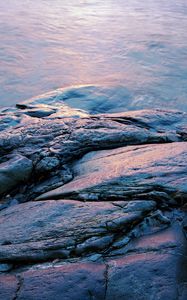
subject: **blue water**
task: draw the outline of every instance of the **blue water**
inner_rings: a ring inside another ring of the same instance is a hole
[[[0,0],[0,105],[12,105],[25,99],[51,90],[56,88],[80,84],[107,84],[124,86],[139,108],[156,106],[167,108],[187,109],[187,0],[181,0],[77,0]]]

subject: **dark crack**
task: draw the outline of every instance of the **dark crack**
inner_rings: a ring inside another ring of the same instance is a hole
[[[17,300],[19,296],[23,283],[24,279],[19,275],[16,276],[16,277],[18,281],[17,286],[17,288],[14,296],[12,300]]]
[[[105,281],[105,289],[104,300],[108,299],[107,298],[107,293],[109,282],[109,277],[108,279],[109,273],[109,266],[106,262],[105,264],[105,268],[106,267],[104,275]]]

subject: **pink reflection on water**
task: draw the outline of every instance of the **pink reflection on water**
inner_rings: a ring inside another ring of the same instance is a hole
[[[0,104],[11,103],[48,91],[55,88],[69,85],[93,83],[119,83],[123,84],[133,91],[138,91],[139,94],[147,94],[154,98],[162,97],[171,100],[177,96],[182,104],[187,94],[185,82],[186,78],[187,57],[186,46],[187,35],[186,33],[187,21],[185,13],[187,6],[183,0],[175,1],[161,0],[157,1],[149,0],[144,3],[137,0],[124,1],[120,0],[87,1],[75,0],[64,1],[58,0],[53,1],[47,0],[34,1],[30,0],[9,0],[0,2],[0,36],[1,40],[0,57],[0,83],[1,87],[0,96]]]

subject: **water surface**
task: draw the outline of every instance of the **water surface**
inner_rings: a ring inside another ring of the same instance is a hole
[[[137,0],[13,0],[0,1],[0,105],[11,105],[33,96],[61,87],[80,84],[100,84],[123,85],[133,99],[136,104],[137,108],[156,107],[187,109],[187,0],[147,0],[143,1]]]

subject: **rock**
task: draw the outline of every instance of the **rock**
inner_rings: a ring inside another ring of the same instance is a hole
[[[121,107],[134,102],[129,97],[127,90],[88,86],[56,91],[17,105],[17,108],[5,108],[0,110],[0,271],[0,299],[29,300],[48,300],[57,299],[93,300],[136,299],[145,300],[186,299],[187,232],[185,204],[187,192],[186,184],[187,174],[187,114],[180,112],[155,109],[121,113]],[[67,105],[78,106],[78,110]]]
[[[50,172],[50,177],[40,183],[40,181],[38,184],[36,183],[33,188],[31,188],[30,194],[31,192],[30,198],[34,199],[36,196],[49,191],[62,185],[72,180],[73,179],[73,175],[70,169],[64,166],[63,167],[63,168],[58,171],[59,172],[52,175]],[[44,176],[44,173],[43,174]]]
[[[106,298],[107,300],[120,299],[126,300],[131,299],[138,299],[143,300],[158,299],[160,300],[169,299],[173,300],[178,299],[184,300],[187,292],[186,280],[187,276],[187,268],[186,270],[187,260],[186,252],[187,246],[187,242],[182,231],[182,229],[179,222],[173,220],[172,226],[163,230],[159,230],[151,234],[144,235],[137,239],[132,240],[128,245],[118,251],[114,251],[111,254],[119,256],[113,259],[109,258],[106,264],[108,265],[107,272],[107,289]]]
[[[79,263],[75,264],[67,264],[60,267],[43,269],[44,270],[32,270],[24,272],[19,275],[19,284],[17,292],[10,288],[9,282],[13,278],[3,277],[0,276],[0,283],[2,280],[2,289],[0,289],[0,293],[1,299],[36,300],[63,300],[71,300],[69,299],[77,300],[104,299],[105,295],[105,266],[95,263]],[[9,299],[9,294],[11,296]],[[1,288],[1,282],[0,285]]]
[[[79,300],[86,299],[91,299],[108,300],[119,299],[126,300],[130,299],[134,300],[138,299],[143,300],[157,299],[162,300],[168,299],[175,300],[175,299],[184,300],[187,291],[185,283],[187,274],[186,263],[186,241],[183,235],[179,221],[173,221],[172,227],[162,230],[151,236],[147,235],[133,241],[128,249],[128,253],[115,257],[106,257],[104,261],[96,262],[101,257],[96,254],[94,263],[89,261],[94,258],[94,256],[88,257],[88,261],[70,262],[71,263],[59,262],[31,266],[26,269],[19,269],[14,271],[14,275],[0,275],[0,295],[2,299],[16,299],[20,300],[31,299],[38,300],[42,298],[46,300],[59,299],[75,299]]]
[[[7,192],[21,183],[26,182],[29,178],[31,174],[32,170],[32,161],[27,158],[20,155],[16,155],[12,157],[7,161],[0,164],[0,194]]]
[[[23,118],[20,123],[16,126],[5,129],[0,133],[0,155],[2,161],[7,161],[9,154],[25,156],[31,160],[34,166],[32,179],[28,183],[27,190],[24,195],[26,201],[33,199],[35,185],[51,179],[58,174],[53,174],[65,165],[70,164],[76,159],[93,150],[99,150],[137,144],[163,143],[176,141],[180,142],[184,139],[186,130],[184,125],[186,121],[186,114],[173,111],[172,112],[157,110],[144,111],[92,116],[86,115],[78,118],[72,117],[62,117],[51,115],[44,118],[37,118],[31,117]],[[27,105],[26,104],[24,109],[19,109],[19,115],[24,115]],[[56,188],[59,185],[52,187],[49,182],[50,189]],[[15,115],[17,111],[7,112]]]
[[[39,105],[53,105],[64,106],[65,104],[70,107],[86,111],[91,114],[107,112],[115,112],[126,111],[130,106],[133,100],[128,89],[123,86],[116,86],[86,85],[87,86],[82,86],[59,89],[55,90],[33,98],[21,104],[22,107],[24,104],[32,106]]]
[[[141,111],[137,112],[130,117],[130,113],[90,116],[78,119],[72,118],[67,118],[61,119],[57,118],[50,122],[48,119],[29,118],[29,120],[14,129],[14,133],[9,127],[0,134],[0,139],[1,153],[12,150],[27,154],[35,152],[39,153],[48,147],[51,152],[55,152],[64,157],[68,152],[69,156],[68,159],[92,150],[101,149],[110,147],[113,148],[125,145],[135,144],[177,141],[181,140],[184,132],[183,124],[186,122],[186,114],[175,112],[160,111],[155,110],[151,111]]]
[[[1,275],[0,273],[0,299],[9,300],[16,299],[15,297],[17,293],[18,285],[18,281],[15,275]]]
[[[50,104],[50,105],[46,104],[42,104],[42,100],[39,99],[35,100],[34,98],[30,100],[16,105],[17,108],[22,110],[21,113],[33,117],[40,118],[44,118],[49,117],[50,119],[61,118],[65,118],[70,117],[74,118],[87,117],[89,116],[87,112],[86,111],[68,106],[65,103],[56,101],[55,100],[54,105]]]
[[[115,205],[109,202],[89,203],[82,203],[71,200],[66,200],[52,201],[30,202],[18,205],[16,208],[10,207],[0,212],[0,262],[13,262],[17,264],[21,262],[43,261],[58,258],[68,258],[85,255],[92,253],[103,252],[112,244],[113,240],[131,231],[136,224],[142,221],[147,214],[155,209],[155,203],[152,201],[141,201],[141,205],[137,201],[137,211],[135,202],[133,212],[131,203],[126,202],[123,207]]]
[[[155,145],[155,144],[143,146],[131,146],[110,150],[91,152],[75,163],[73,169],[75,177],[70,183],[42,195],[36,199],[56,199],[66,197],[75,199],[90,200],[114,200],[121,199],[128,200],[134,197],[143,197],[144,199],[155,198],[157,201],[157,192],[162,191],[172,198],[186,197],[187,193],[186,181],[187,169],[187,149],[185,141],[180,143],[165,144]],[[169,198],[165,200],[169,202]],[[149,192],[152,195],[149,197]]]
[[[0,272],[6,272],[12,269],[12,265],[10,264],[0,264]]]
[[[153,299],[158,300],[171,299],[169,300],[182,299],[178,297],[178,278],[176,278],[177,270],[178,257],[169,254],[149,253],[144,253],[123,257],[109,262],[108,275],[108,281],[106,297],[105,299],[109,300],[120,299],[127,300],[131,299],[148,300]]]
[[[54,113],[56,113],[56,109],[46,105],[47,106],[43,105],[40,105],[38,108],[37,106],[29,108],[27,105],[23,105],[17,104],[17,108],[22,109],[24,109],[24,113],[27,115],[28,115],[32,117],[41,118],[49,116]]]
[[[41,161],[40,160],[37,164],[35,168],[36,172],[43,173],[51,171],[59,167],[60,163],[59,159],[55,157],[47,157],[43,158]]]

